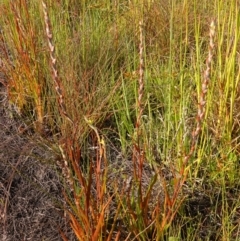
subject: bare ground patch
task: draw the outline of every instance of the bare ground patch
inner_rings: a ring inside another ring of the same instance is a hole
[[[75,240],[75,236],[71,233],[70,226],[65,216],[62,208],[64,204],[62,193],[62,185],[58,174],[53,165],[54,160],[54,156],[50,151],[43,147],[36,144],[34,135],[31,139],[20,133],[21,122],[9,116],[7,106],[5,92],[3,86],[1,86],[0,120],[0,213],[0,240],[5,241],[33,240],[37,241],[44,240],[53,241],[62,240],[59,230],[60,229],[68,235],[69,240]]]

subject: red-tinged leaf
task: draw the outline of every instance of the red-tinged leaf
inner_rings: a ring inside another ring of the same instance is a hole
[[[116,236],[115,241],[118,241],[120,238],[120,234],[121,234],[119,230]]]
[[[105,204],[100,214],[100,217],[99,217],[97,226],[95,231],[92,237],[92,241],[97,241],[100,233],[101,231],[101,229],[104,223],[104,216],[106,208],[107,208],[112,200],[112,196],[111,198],[109,198],[108,202]]]
[[[111,229],[108,236],[107,241],[111,241],[112,239],[112,235],[115,227],[116,221],[117,221],[119,212],[122,204],[119,202],[118,205],[114,218],[114,221],[112,225],[111,224]],[[119,240],[117,239],[116,239],[119,235],[120,238],[120,231],[119,231],[115,239],[115,240]]]
[[[88,213],[90,205],[91,192],[92,182],[92,161],[90,164],[90,169],[89,173],[88,182],[86,194],[86,208],[85,206],[86,210],[86,213]]]
[[[85,227],[83,228],[79,225],[79,221],[76,219],[74,215],[69,212],[70,220],[71,220],[70,224],[72,228],[73,229],[75,234],[79,240],[81,240],[85,241],[84,237],[86,237],[86,233],[88,229],[85,229]]]
[[[155,175],[153,180],[150,185],[148,190],[147,193],[146,197],[143,199],[143,203],[142,203],[144,210],[148,205],[149,201],[153,187],[157,180],[157,175]]]
[[[69,241],[63,231],[59,228],[58,229],[63,240],[64,241]]]

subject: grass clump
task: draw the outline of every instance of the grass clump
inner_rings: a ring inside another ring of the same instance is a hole
[[[17,2],[7,1],[1,3],[0,8],[4,15],[0,18],[2,47],[1,52],[2,63],[0,72],[5,73],[8,101],[17,111],[15,118],[22,118],[27,127],[38,133],[41,140],[46,139],[49,148],[56,152],[56,164],[63,170],[60,174],[65,185],[63,192],[69,207],[66,211],[70,219],[70,225],[79,240],[239,240],[238,226],[239,158],[239,54],[239,7],[237,1],[151,1],[86,1],[32,1],[22,0]],[[62,231],[63,240],[68,239]]]

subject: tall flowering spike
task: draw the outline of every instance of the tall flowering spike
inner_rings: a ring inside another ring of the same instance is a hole
[[[73,122],[66,112],[66,108],[65,106],[63,92],[61,88],[61,84],[56,65],[57,60],[55,56],[55,49],[54,45],[52,41],[53,36],[51,30],[49,17],[48,16],[47,7],[44,1],[42,1],[42,4],[44,16],[45,28],[48,44],[50,56],[50,65],[52,72],[52,79],[54,83],[55,90],[57,94],[58,98],[58,107],[61,115],[65,118],[72,123],[74,123]],[[69,184],[71,191],[73,191],[73,182],[71,178],[71,171],[69,167],[68,163],[64,150],[63,145],[59,145],[59,150],[60,150],[63,161],[57,161],[57,164],[62,170],[63,175],[66,179],[68,184]]]
[[[199,135],[202,127],[202,123],[205,116],[206,97],[210,80],[211,65],[213,58],[214,46],[215,26],[215,22],[213,19],[210,25],[209,38],[209,43],[208,56],[206,60],[206,68],[203,75],[203,79],[200,97],[198,107],[197,115],[196,120],[197,124],[195,129],[192,134],[192,139],[191,148],[188,154],[184,158],[184,165],[183,169],[187,164],[190,158],[193,154],[196,147],[197,138]]]
[[[143,110],[142,101],[144,90],[144,59],[143,54],[144,50],[143,43],[143,23],[141,20],[139,23],[140,36],[139,51],[139,60],[140,64],[139,69],[139,81],[138,94],[138,98],[137,103],[138,113],[136,125],[136,128],[139,129],[142,115]]]
[[[139,29],[140,33],[139,38],[140,38],[139,49],[139,63],[140,61],[139,70],[138,90],[137,109],[137,118],[135,128],[136,126],[136,142],[134,146],[133,160],[134,162],[134,176],[139,178],[139,180],[141,180],[142,172],[143,156],[143,152],[141,151],[139,138],[141,134],[140,131],[141,120],[142,116],[143,110],[142,100],[144,92],[144,60],[143,53],[144,55],[143,38],[143,23],[141,20],[139,23]],[[139,168],[136,168],[136,164],[138,160],[138,162]],[[138,170],[138,173],[136,173],[136,170]]]
[[[197,126],[196,130],[198,129],[199,131],[195,131],[194,136],[198,136],[201,129],[201,123],[205,116],[205,115],[206,95],[208,90],[208,87],[210,80],[211,65],[213,57],[214,45],[215,27],[215,23],[213,20],[210,25],[210,30],[209,35],[210,39],[209,44],[208,57],[206,60],[206,68],[204,72],[204,76],[203,80],[201,93],[198,110],[197,122]]]
[[[68,116],[64,99],[63,90],[62,92],[61,84],[57,69],[56,64],[57,60],[55,54],[55,48],[52,40],[53,36],[51,29],[50,22],[47,10],[47,7],[44,1],[42,1],[42,4],[44,16],[45,28],[48,44],[50,55],[50,60],[51,58],[50,64],[52,71],[52,78],[54,83],[56,94],[57,92],[59,108],[60,112],[66,119],[72,123],[73,123],[72,119]]]

